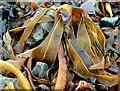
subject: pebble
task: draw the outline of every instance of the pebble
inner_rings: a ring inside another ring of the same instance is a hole
[[[33,47],[37,46],[44,40],[47,35],[51,30],[54,24],[54,21],[50,21],[52,22],[48,22],[40,23],[36,24],[33,30],[32,31],[32,32],[28,38],[26,42],[27,45],[31,47]],[[55,11],[51,10],[48,10],[46,14],[44,15],[51,16],[53,19],[55,15]],[[37,16],[43,9],[44,8],[39,8],[35,15],[33,17]]]
[[[96,1],[94,0],[89,0],[87,1],[80,6],[86,10],[88,14],[96,14],[95,11],[94,6]]]
[[[43,84],[40,84],[39,87],[40,89],[44,89],[45,90],[46,89],[47,90],[51,89],[49,87]],[[39,90],[39,89],[38,88],[38,90]]]
[[[40,78],[44,78],[44,72],[48,70],[48,65],[45,63],[41,62],[37,62],[36,65],[32,71],[32,74],[37,77]]]
[[[5,81],[11,82],[10,81],[14,82],[12,83],[15,84],[17,80],[16,78],[10,78],[4,77],[0,77],[0,91],[1,91],[1,89],[2,85],[6,82]]]
[[[101,20],[101,25],[104,27],[112,27],[116,26],[116,22],[118,21],[118,17],[103,17]]]
[[[0,38],[0,60],[2,57],[2,40]]]

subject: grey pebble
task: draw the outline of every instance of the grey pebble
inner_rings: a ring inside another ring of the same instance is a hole
[[[4,77],[0,77],[0,91],[2,86],[5,82],[5,81],[9,81],[8,82],[12,81],[14,85],[16,83],[17,79],[15,78],[10,78]]]
[[[33,30],[32,31],[32,32],[28,38],[26,42],[27,45],[31,47],[37,46],[37,44],[39,44],[44,40],[46,35],[49,33],[52,28],[54,24],[54,23],[52,20],[51,22],[47,22],[41,23],[36,24]],[[51,16],[53,19],[55,15],[55,11],[51,10],[47,10],[49,11],[45,14],[48,16]],[[36,13],[32,18],[38,15],[43,9],[44,8],[39,8],[37,12]]]
[[[118,17],[103,17],[101,20],[101,22],[102,26],[107,27],[114,27],[115,26],[117,21],[118,21]]]
[[[51,89],[47,86],[43,84],[41,84],[40,83],[39,88],[44,89],[50,90],[48,89]]]
[[[45,63],[41,62],[37,62],[36,65],[32,71],[32,74],[37,77],[40,78],[44,78],[44,72],[48,70],[48,65]]]

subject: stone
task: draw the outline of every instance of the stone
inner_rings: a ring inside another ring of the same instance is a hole
[[[40,26],[42,24],[37,24],[34,28],[32,32],[28,38],[26,42],[27,45],[32,46],[33,46],[40,41],[42,41],[44,38],[44,34],[47,32],[43,30]]]
[[[94,6],[96,1],[94,0],[89,0],[87,1],[80,6],[86,10],[88,14],[95,14],[95,11]]]
[[[23,72],[23,73],[26,78],[28,76],[26,71]]]
[[[32,18],[36,17],[43,9],[44,8],[39,8],[35,14]]]
[[[116,26],[116,22],[118,21],[118,17],[104,17],[101,19],[101,23],[102,27],[112,27]]]
[[[50,90],[51,89],[47,86],[43,84],[41,84],[40,83],[39,88],[42,89]],[[38,88],[38,90],[39,90],[39,89]]]
[[[0,59],[2,59],[2,40],[0,38]]]
[[[31,47],[33,47],[39,45],[45,38],[52,28],[54,24],[53,22],[44,22],[46,23],[42,23],[36,24],[32,32],[28,38],[26,42],[27,45]]]
[[[101,84],[99,84],[97,79],[92,77],[88,77],[90,78],[86,79],[98,88],[96,89],[97,91],[100,86],[101,91],[109,91],[108,87],[106,87]]]
[[[90,81],[94,86],[96,84],[97,80],[96,78],[90,77],[86,80]]]
[[[37,23],[32,31],[32,32],[28,38],[26,42],[27,45],[31,47],[34,47],[39,45],[45,38],[48,34],[52,28],[54,24],[54,21],[51,21],[49,22]],[[49,16],[51,16],[53,19],[55,15],[55,11],[51,10],[47,10],[49,11],[44,15]],[[38,13],[39,15],[39,11],[40,13],[43,9],[44,8],[39,8],[35,15],[33,17],[37,16]]]
[[[55,17],[55,13],[57,13],[53,10],[48,10],[45,15],[52,16],[54,18]],[[32,18],[33,18],[41,12],[44,8],[39,8],[38,10]]]
[[[10,4],[7,3],[3,5],[5,6],[2,8],[2,17],[3,21],[4,19],[8,20],[12,20],[13,17],[14,19],[14,15],[11,9],[10,8]]]
[[[50,16],[54,18],[55,16],[55,14],[56,12],[52,10],[48,10],[46,14],[46,15]]]
[[[50,32],[54,24],[54,22],[44,22],[46,23],[41,23],[42,30],[43,29],[48,31],[46,32]]]
[[[37,77],[40,78],[44,78],[44,72],[48,70],[48,65],[45,63],[41,62],[37,62],[36,65],[32,71],[32,74]]]
[[[0,77],[0,90],[2,86],[5,82],[5,81],[9,81],[8,82],[10,81],[14,82],[12,83],[15,84],[17,80],[16,78],[10,78],[4,77]]]
[[[1,39],[3,35],[6,31],[5,21],[2,20],[2,9],[0,9],[0,23],[1,21],[0,26],[0,37]]]
[[[71,3],[72,6],[76,7],[80,6],[78,4],[80,3],[76,2],[75,2],[72,0]]]
[[[6,44],[4,44],[4,48],[2,48],[0,53],[1,57],[2,60],[6,60],[11,58],[10,53],[9,55],[8,49]]]
[[[57,7],[61,6],[61,2],[56,2],[54,5]]]

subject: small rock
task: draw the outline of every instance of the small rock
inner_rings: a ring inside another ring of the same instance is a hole
[[[0,77],[0,90],[2,86],[5,82],[5,81],[9,81],[7,82],[12,81],[13,83],[13,84],[18,80],[15,78],[10,78],[4,77]]]
[[[4,60],[10,59],[11,57],[8,51],[7,45],[5,43],[4,46],[4,50],[3,47],[0,53],[1,53],[1,59]]]
[[[61,3],[60,2],[56,2],[54,5],[57,7],[61,6]]]
[[[55,15],[56,12],[52,10],[48,10],[45,15],[52,16],[54,19]],[[44,8],[39,8],[38,10],[32,18],[36,17]]]
[[[26,42],[27,45],[31,47],[33,47],[39,45],[45,38],[52,28],[54,24],[53,22],[46,22],[44,23],[36,24],[32,32],[28,38]]]
[[[31,47],[34,47],[41,43],[45,38],[52,28],[54,24],[54,22],[52,21],[50,22],[45,22],[36,24],[33,30],[32,31],[32,32],[28,38],[26,42],[27,45]],[[51,10],[47,10],[49,11],[44,15],[49,16],[51,16],[53,19],[55,15],[55,11]],[[33,17],[37,16],[43,9],[44,8],[39,8],[35,15]]]
[[[3,35],[6,31],[6,28],[5,21],[2,20],[3,16],[2,18],[2,9],[0,9],[0,23],[1,21],[0,26],[0,37],[1,39]]]
[[[49,90],[50,88],[47,86],[43,84],[40,84],[39,87],[41,89],[45,89]]]
[[[2,40],[0,38],[0,59],[2,58],[2,54],[1,56],[2,52]]]
[[[55,13],[57,13],[53,10],[48,10],[45,15],[51,16],[53,19],[55,17]],[[44,8],[39,8],[38,10],[32,18],[33,18],[39,14]]]
[[[32,18],[36,17],[43,9],[44,8],[39,8],[38,10]]]
[[[44,22],[46,23],[41,23],[41,27],[45,30],[47,30],[47,32],[51,32],[50,31],[52,28],[54,24],[54,22]]]
[[[5,53],[2,53],[1,59],[3,60],[7,60],[11,58],[10,54],[7,54],[9,53],[2,51]]]
[[[36,3],[40,6],[43,2],[41,1],[41,2]]]
[[[7,3],[3,5],[5,6],[2,8],[2,19],[5,20],[3,19],[10,20],[15,17],[14,16],[14,15],[11,9],[10,8],[10,4]]]
[[[48,65],[45,63],[41,62],[37,62],[36,65],[32,71],[32,74],[37,77],[40,78],[44,78],[44,72],[48,70]]]
[[[72,0],[71,3],[72,6],[78,7],[78,4],[80,3],[76,2],[75,2]]]
[[[42,24],[36,24],[36,26],[34,28],[32,32],[28,38],[26,42],[27,45],[32,46],[33,46],[40,41],[42,41],[44,38],[44,34],[47,32],[43,30],[40,26]]]
[[[88,81],[90,81],[93,85],[96,84],[97,81],[98,80],[92,77],[90,77],[89,76]]]
[[[52,17],[53,19],[55,16],[55,14],[56,12],[52,10],[48,10],[46,14],[47,15]]]
[[[23,73],[25,76],[26,78],[28,76],[26,71],[23,72]]]
[[[104,27],[114,27],[115,26],[117,21],[118,21],[118,17],[105,17],[101,19],[101,25]]]
[[[6,3],[5,5],[4,3],[4,8],[9,9],[10,9],[10,4]]]
[[[62,19],[65,24],[66,24],[70,16],[70,14],[65,10],[64,9],[60,10],[60,11],[62,15]]]
[[[89,14],[95,14],[95,11],[94,6],[96,1],[94,0],[89,0],[87,1],[80,6],[85,9],[88,13]]]

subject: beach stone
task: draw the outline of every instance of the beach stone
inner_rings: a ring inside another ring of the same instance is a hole
[[[85,2],[81,5],[82,8],[86,10],[88,14],[96,14],[95,11],[94,6],[96,2],[95,0],[89,0]]]
[[[54,24],[54,21],[51,21],[49,22],[37,23],[31,33],[26,42],[27,45],[31,47],[34,47],[39,45],[46,37],[51,30]],[[52,18],[54,18],[55,14],[55,11],[51,10],[47,10],[49,11],[44,15],[49,16]],[[33,17],[37,16],[43,9],[44,8],[39,8],[35,15]]]
[[[2,40],[0,38],[0,60],[2,57]]]
[[[52,17],[55,18],[55,14],[56,12],[52,10],[48,10],[46,14],[47,15]]]
[[[9,81],[8,82],[12,81],[14,85],[16,83],[17,79],[15,78],[10,78],[4,77],[0,77],[0,91],[2,86],[5,82],[5,81]]]
[[[101,20],[101,25],[104,27],[114,27],[115,26],[117,21],[118,21],[118,17],[103,17]]]
[[[6,60],[11,58],[10,53],[9,55],[8,49],[6,44],[4,44],[4,49],[2,48],[0,52],[1,58],[2,60]]]
[[[55,17],[55,13],[57,13],[53,10],[48,10],[45,15],[52,16],[54,18]],[[32,18],[33,18],[39,14],[44,8],[39,8],[38,10]]]
[[[39,88],[49,90],[51,89],[47,86],[43,84],[41,84],[40,83]],[[39,89],[38,88],[38,90],[39,90]]]
[[[36,24],[32,32],[28,38],[26,42],[27,45],[31,47],[33,47],[39,45],[45,38],[48,34],[49,32],[52,28],[54,24],[53,22],[44,22],[46,23],[42,23]]]
[[[26,42],[26,44],[30,46],[30,47],[35,46],[38,42],[43,40],[44,38],[44,34],[48,31],[44,31],[41,27],[40,28],[41,24],[36,24],[32,32],[28,38]]]
[[[40,78],[44,78],[44,72],[48,70],[48,65],[45,63],[41,62],[37,62],[36,65],[32,71],[32,74],[37,77]]]

